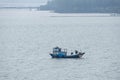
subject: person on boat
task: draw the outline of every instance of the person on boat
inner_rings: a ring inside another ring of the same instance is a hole
[[[71,52],[71,55],[73,55],[73,52]]]
[[[79,51],[75,50],[75,54],[78,54],[78,52]]]
[[[59,48],[58,51],[61,52],[61,48]]]

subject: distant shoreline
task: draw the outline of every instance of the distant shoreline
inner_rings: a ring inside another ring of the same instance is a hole
[[[10,8],[12,7],[6,8],[1,8],[0,6],[0,10],[4,12],[7,11],[11,11],[9,12],[13,11],[17,11],[16,10],[21,12],[22,10],[22,12],[26,11],[30,11],[35,12],[33,11],[40,13],[49,13],[47,14],[51,17],[112,17],[112,16],[116,17],[120,17],[120,14],[116,13],[58,13],[50,11],[37,10],[37,8],[35,7],[19,7],[15,8],[17,7],[14,7]]]

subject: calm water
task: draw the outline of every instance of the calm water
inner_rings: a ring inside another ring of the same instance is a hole
[[[87,16],[82,17],[83,14],[59,14],[44,12],[31,11],[5,10],[0,10],[0,80],[119,80],[120,78],[120,23],[120,17],[110,17],[106,14],[102,14],[103,16],[101,17],[94,15],[96,16],[89,16],[86,14]],[[68,48],[69,51],[77,49],[77,50],[81,50],[86,52],[82,59],[53,59],[49,56],[49,52],[51,52],[53,47],[56,47],[54,46],[59,46],[63,48]]]

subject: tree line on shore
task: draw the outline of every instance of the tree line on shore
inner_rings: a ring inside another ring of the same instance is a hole
[[[54,12],[63,13],[120,13],[120,0],[51,0],[49,1],[48,1],[46,5],[44,5],[40,6],[40,8],[38,9],[43,10],[50,10]]]

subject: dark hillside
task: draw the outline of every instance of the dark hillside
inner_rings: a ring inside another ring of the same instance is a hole
[[[40,9],[43,10],[51,10],[55,12],[66,13],[120,13],[120,0],[54,0],[50,1],[47,1],[49,2],[45,5],[40,6]]]

